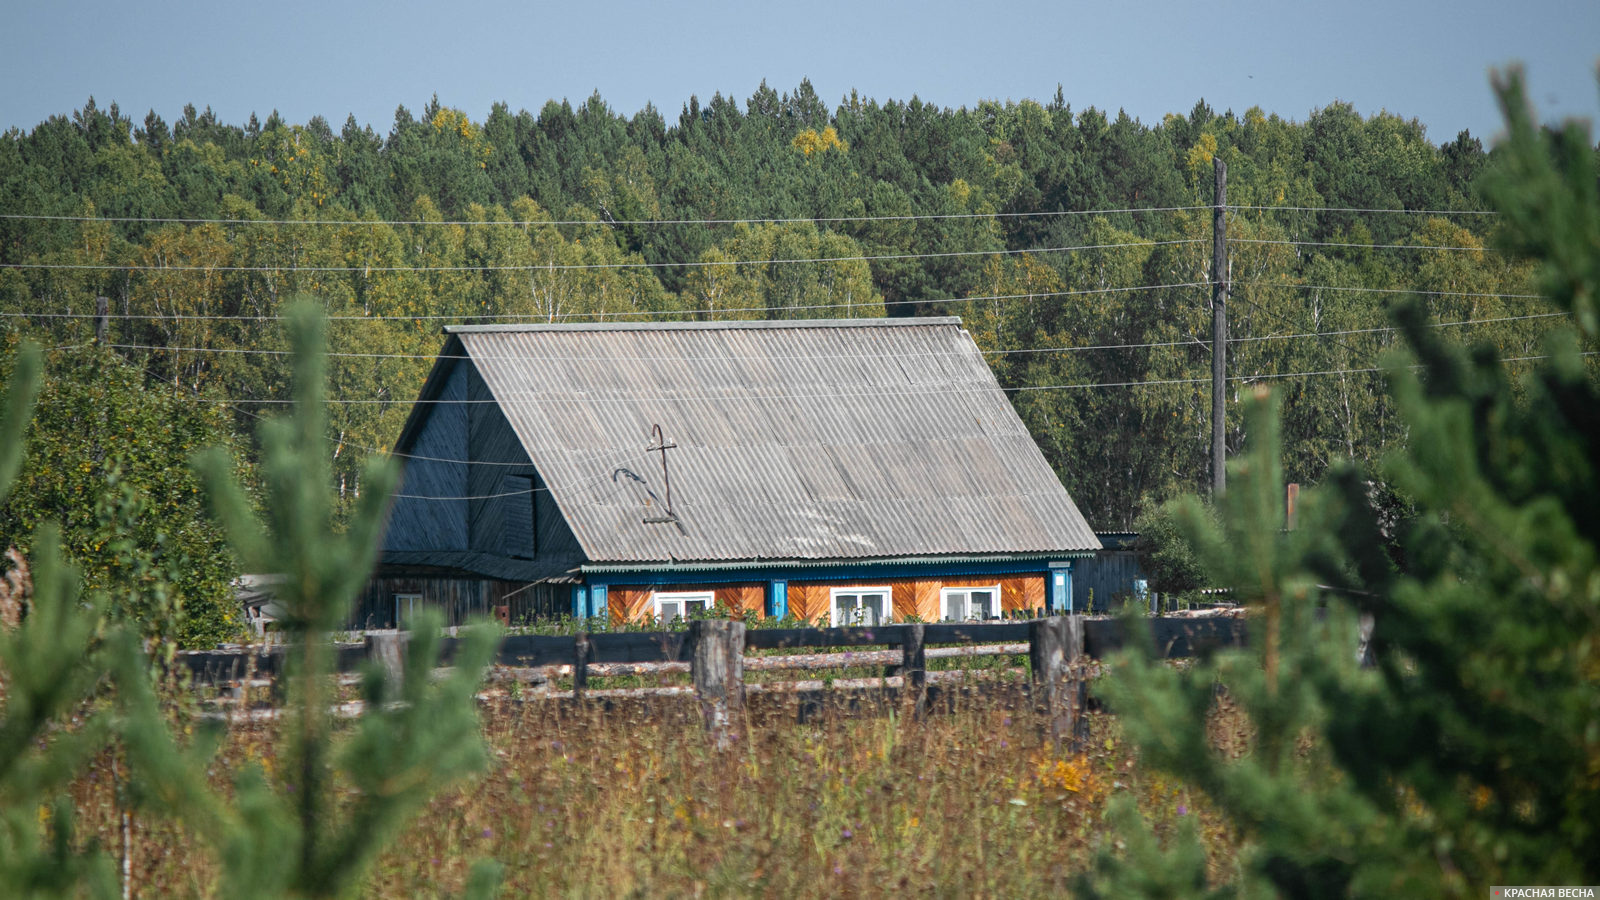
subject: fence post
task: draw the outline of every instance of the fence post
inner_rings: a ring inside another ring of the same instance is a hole
[[[574,648],[574,660],[572,669],[574,698],[580,698],[587,687],[588,674],[587,669],[592,656],[592,648],[589,638],[589,634],[585,631],[580,631],[575,635]]]
[[[1087,721],[1084,715],[1085,691],[1081,670],[1083,654],[1083,617],[1074,615],[1049,617],[1030,622],[1030,656],[1036,703],[1046,715],[1050,737],[1058,745],[1066,741],[1071,752],[1078,751],[1087,735]]]
[[[743,655],[745,639],[745,624],[738,621],[705,619],[690,622],[691,668],[694,688],[706,728],[718,750],[727,750],[739,739],[739,727],[744,708]]]
[[[903,694],[909,697],[913,708],[913,715],[919,717],[926,711],[926,676],[925,625],[921,623],[910,623],[902,626],[903,633],[901,674],[903,678]]]
[[[385,700],[399,699],[404,677],[406,647],[410,638],[409,632],[387,630],[367,632],[365,639],[367,658],[381,667],[385,678],[383,695]]]

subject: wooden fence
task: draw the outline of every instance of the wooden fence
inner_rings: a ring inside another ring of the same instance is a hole
[[[503,638],[496,652],[495,665],[523,670],[555,666],[570,667],[576,697],[587,691],[591,667],[608,664],[687,664],[705,725],[720,746],[735,741],[744,704],[746,664],[773,657],[747,657],[746,652],[867,647],[884,647],[900,651],[886,675],[898,679],[902,695],[916,712],[925,707],[929,647],[951,645],[993,653],[1027,652],[1031,665],[1031,690],[1055,740],[1077,741],[1083,732],[1086,695],[1083,664],[1123,646],[1127,639],[1121,620],[1060,615],[1036,620],[989,623],[933,624],[911,623],[875,627],[752,629],[737,621],[700,619],[681,631],[576,634],[563,636],[513,635]],[[1158,656],[1171,659],[1193,657],[1217,648],[1244,646],[1247,622],[1237,617],[1152,617],[1145,620]],[[274,678],[283,671],[285,648],[279,645],[266,650],[189,652],[177,656],[198,684],[237,684],[249,678]],[[338,672],[356,672],[371,662],[381,665],[394,678],[399,678],[409,634],[402,632],[368,633],[364,644],[341,645],[335,658]],[[848,653],[821,657],[820,666],[857,667],[864,661]],[[441,665],[452,661],[460,640],[446,637],[441,646]]]

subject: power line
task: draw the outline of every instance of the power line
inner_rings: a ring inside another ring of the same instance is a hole
[[[679,262],[645,262],[613,263],[419,266],[176,266],[137,263],[119,264],[0,263],[0,268],[40,270],[196,272],[273,272],[361,273],[514,271],[519,272],[594,270],[733,267],[750,265],[813,264],[864,261],[884,261],[1087,251],[1138,247],[1143,248],[1204,242],[1198,239],[1175,239],[1164,241],[1145,241],[1063,247],[981,250],[910,254],[869,255],[816,258],[748,260],[703,260]]]
[[[471,501],[497,499],[514,496],[530,496],[542,493],[551,493],[552,489],[548,487],[477,495],[452,496],[448,495],[421,495],[396,493],[391,496],[400,499],[429,501]],[[612,459],[605,467],[614,469],[616,464],[633,457],[636,453],[630,452],[623,456],[618,456],[610,450],[593,454],[580,462],[568,464],[586,466],[600,460],[603,456]],[[600,475],[569,486],[573,490],[580,490],[613,476],[614,472]],[[465,463],[469,465],[478,464],[471,461],[441,460],[447,462]],[[530,463],[510,464],[530,469],[534,465]],[[406,457],[413,459],[429,459],[426,457]]]
[[[1426,296],[1448,296],[1507,299],[1547,299],[1543,294],[1476,292],[1448,291],[1438,290],[1430,291],[1401,288],[1380,288],[1316,285],[1296,283],[1283,283],[1259,281],[1236,282],[1234,286],[1275,287],[1342,292],[1379,293],[1390,294],[1412,294]]]
[[[489,313],[477,314],[378,315],[332,315],[324,317],[330,321],[480,321],[487,320],[548,322],[581,319],[716,314],[790,312],[853,308],[873,305],[868,303],[839,303],[756,307],[731,307],[715,310],[634,310],[598,312],[538,314]],[[1250,281],[1233,283],[1234,287],[1282,288],[1366,293],[1541,300],[1546,299],[1542,294],[1413,290],[1405,288],[1377,288],[1315,285],[1287,282]],[[1036,292],[1017,294],[940,298],[918,300],[922,304],[953,303],[1095,295],[1208,286],[1209,282],[1186,282],[1136,286]],[[115,320],[272,322],[286,318],[280,315],[202,315],[143,313],[109,313],[102,318]],[[91,319],[100,317],[97,313],[0,312],[0,318]]]
[[[327,351],[324,355],[330,358],[363,359],[392,359],[422,361],[445,360],[471,360],[479,362],[553,363],[558,362],[774,362],[825,362],[879,358],[874,354],[770,355],[748,356],[557,356],[376,353]],[[1178,341],[980,350],[985,355],[1004,355],[1160,348],[1183,346],[1209,346],[1210,342],[1197,338]],[[165,346],[149,344],[108,343],[103,345],[115,349],[175,353],[203,353],[283,356],[292,354],[292,350],[224,347]],[[1231,338],[1229,344],[1393,332],[1399,330],[1392,326]],[[1555,312],[1438,323],[1430,323],[1429,327],[1447,327],[1492,324],[1514,321],[1565,317],[1565,313]],[[965,351],[913,351],[894,354],[899,358],[965,356]],[[1252,307],[1266,311],[1250,301],[1244,301]]]
[[[813,258],[776,258],[760,260],[703,260],[667,262],[497,264],[434,266],[398,266],[216,265],[212,266],[151,264],[133,262],[121,264],[0,263],[0,268],[23,270],[84,271],[200,272],[209,273],[281,273],[298,272],[331,273],[452,273],[506,271],[518,272],[731,267],[754,265],[814,264],[956,258],[1140,248],[1206,243],[1205,239],[1192,238],[1058,247],[981,250],[906,254],[865,255]],[[1497,252],[1493,248],[1399,244],[1365,244],[1240,238],[1229,242],[1243,244],[1407,250]]]
[[[748,307],[732,307],[710,310],[685,309],[535,314],[488,313],[484,314],[378,315],[335,315],[324,317],[329,321],[424,321],[503,320],[544,322],[648,316],[695,316],[705,314],[762,313],[864,308],[876,305],[871,302]],[[969,297],[933,298],[915,301],[920,304],[955,303],[1094,295],[1204,286],[1207,281],[1163,284]],[[222,321],[265,322],[283,320],[283,315],[201,315],[128,313],[105,315],[106,319],[161,321]],[[92,319],[101,317],[94,313],[56,313],[0,312],[0,318],[47,318]]]
[[[1241,205],[1229,205],[1227,209],[1239,211],[1280,211],[1313,212],[1388,213],[1431,215],[1471,215],[1498,216],[1499,212],[1484,210],[1437,210],[1415,209],[1374,208],[1324,207]]]
[[[1056,217],[1186,211],[1209,208],[1197,206],[1173,206],[1111,209],[1017,212],[820,217],[771,217],[708,219],[489,220],[467,220],[287,219],[231,219],[188,217],[78,216],[14,213],[0,213],[0,219],[35,221],[97,222],[127,224],[169,224],[379,226],[457,226],[461,227],[598,226],[733,225],[740,224],[821,224],[858,222],[945,220],[1009,218]]]
[[[1199,378],[1138,381],[1110,383],[1027,386],[1002,389],[1014,392],[1048,390],[1062,390],[1119,387],[1133,387],[1209,383],[1211,378]],[[1281,373],[1263,373],[1229,376],[1228,381],[1248,382],[1262,380],[1353,374],[1371,374],[1387,371],[1382,367],[1369,367]],[[1548,355],[1529,356],[1504,358],[1498,361],[1504,363],[1534,361],[1548,359]],[[1578,354],[1585,357],[1600,355],[1600,351],[1591,351]],[[1419,364],[1405,367],[1413,370],[1425,368]]]
[[[821,224],[867,222],[926,221],[1001,218],[1039,218],[1193,211],[1212,209],[1209,205],[1192,206],[1136,207],[1109,209],[858,216],[812,217],[766,217],[691,219],[614,219],[396,220],[374,219],[238,219],[190,217],[59,215],[23,213],[0,213],[0,219],[32,221],[138,224],[325,226],[529,227],[534,226],[655,226],[766,224]],[[1454,210],[1246,205],[1229,204],[1226,208],[1233,211],[1336,212],[1371,214],[1452,215],[1497,216],[1499,212],[1487,210]]]
[[[361,444],[345,439],[325,435],[324,439],[338,447],[348,446],[371,454],[409,460],[436,462],[452,464],[518,468],[523,469],[532,467],[532,462],[509,462],[445,458],[417,454],[395,453]],[[393,494],[395,498],[423,500],[475,500],[550,492],[549,487],[528,490],[476,496],[441,496]],[[235,406],[235,412],[261,422],[268,421],[264,417],[252,411]],[[193,402],[211,402],[204,398],[194,395],[173,398]],[[579,464],[592,463],[605,454],[598,452],[585,459]],[[118,357],[114,357],[115,361],[138,372],[138,367]],[[576,488],[580,489],[601,479],[597,478],[577,484]],[[57,347],[52,349],[76,349],[91,345],[77,345],[73,347]]]
[[[968,387],[917,389],[879,387],[869,391],[841,391],[826,393],[785,393],[754,395],[639,395],[623,397],[594,397],[572,398],[549,396],[533,398],[485,399],[444,399],[403,401],[399,400],[328,398],[325,403],[341,405],[409,404],[414,405],[469,405],[494,404],[510,407],[550,403],[564,404],[702,402],[761,402],[791,400],[819,400],[891,395],[932,396],[951,394],[988,394],[992,389],[987,386],[974,384]],[[1004,392],[1067,390],[1201,383],[1208,383],[1210,378],[1098,383],[1036,385],[998,388]],[[1383,368],[1373,367],[1278,373],[1263,373],[1229,376],[1228,381],[1240,381],[1380,372]],[[222,399],[194,398],[197,402],[255,405],[287,405],[296,401],[285,399]],[[1547,359],[1547,355],[1502,358],[1500,362],[1520,362]],[[1579,354],[1585,356],[1600,355],[1600,350]]]
[[[375,455],[401,459],[465,465],[508,467],[527,469],[534,467],[532,462],[505,462],[444,458],[412,454],[393,453],[342,439],[326,437],[329,442],[354,448]],[[549,487],[481,495],[422,495],[399,493],[391,494],[392,498],[428,501],[469,501],[495,499],[513,496],[526,496],[552,492]],[[601,480],[607,476],[600,476],[573,485],[574,490],[581,489]],[[596,453],[581,461],[580,465],[587,465],[610,453]],[[245,409],[236,409],[237,412],[259,421],[266,421],[263,417]],[[628,457],[612,457],[616,462]]]
[[[1327,247],[1336,247],[1354,249],[1386,249],[1411,250],[1491,252],[1499,252],[1494,248],[1485,247],[1443,246],[1399,244],[1364,244],[1323,241],[1303,241],[1230,238],[1229,243],[1268,245]]]
[[[1313,332],[1318,331],[1315,327],[1285,316],[1256,303],[1241,294],[1234,299],[1252,308],[1281,322],[1285,322],[1294,327],[1306,329]],[[1356,352],[1355,348],[1347,341],[1343,335],[1337,335],[1336,338],[1348,353]]]
[[[1212,380],[1207,378],[1153,380],[1083,384],[1029,386],[1000,389],[1009,392],[1183,385],[1208,383]],[[1233,382],[1247,382],[1293,378],[1382,373],[1387,370],[1381,367],[1365,367],[1286,373],[1264,373],[1230,376],[1226,380]],[[512,496],[529,495],[552,490],[547,487],[521,491],[504,492],[482,495],[452,496],[394,494],[395,498],[427,501],[466,501],[496,499]],[[614,473],[605,473],[578,483],[573,489],[581,489],[610,477],[614,479]],[[1504,363],[1532,361],[1548,359],[1548,354],[1502,359]],[[477,463],[459,460],[437,460],[456,463],[528,466],[524,463]],[[1586,357],[1600,355],[1600,350],[1579,354]],[[956,393],[961,391],[931,391],[922,393]],[[1406,367],[1413,370],[1425,368],[1419,364]],[[434,459],[429,457],[410,457],[416,459]],[[987,392],[988,388],[977,388],[982,392]],[[244,410],[239,410],[248,415],[255,415]]]

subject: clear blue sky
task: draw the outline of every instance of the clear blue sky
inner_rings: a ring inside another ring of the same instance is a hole
[[[651,101],[672,121],[691,94],[748,99],[763,79],[783,93],[807,77],[830,106],[855,87],[865,96],[969,107],[982,99],[1050,99],[1059,83],[1074,109],[1124,110],[1150,124],[1203,98],[1218,111],[1256,106],[1296,121],[1337,100],[1370,115],[1384,109],[1422,121],[1434,143],[1451,140],[1463,127],[1487,139],[1501,121],[1487,83],[1490,68],[1522,60],[1541,117],[1595,116],[1600,106],[1594,67],[1600,58],[1600,0],[1531,0],[1503,4],[1472,0],[1353,0],[1343,3],[1264,0],[1241,2],[995,0],[986,3],[760,2],[561,2],[495,0],[236,3],[229,0],[0,0],[0,128],[31,128],[47,117],[76,110],[92,94],[102,106],[114,101],[138,123],[151,108],[171,123],[189,101],[236,125],[276,109],[291,123],[322,114],[337,130],[348,114],[386,134],[398,104],[417,111],[433,96],[481,121],[496,100],[536,112],[550,98],[581,102],[597,89],[613,109],[630,115]]]

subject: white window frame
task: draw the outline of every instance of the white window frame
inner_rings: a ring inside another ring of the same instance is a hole
[[[970,592],[979,591],[991,592],[994,598],[994,615],[985,621],[1003,618],[1002,601],[999,584],[941,588],[940,595],[940,621],[968,621],[972,618],[964,613],[971,609]],[[962,595],[961,602],[964,614],[958,618],[953,616],[951,612],[952,599],[958,594]]]
[[[423,604],[423,594],[419,592],[409,591],[392,593],[395,606],[395,626],[397,630],[404,630],[409,622]],[[404,608],[405,615],[401,616]]]
[[[715,609],[715,595],[713,591],[692,591],[688,592],[652,592],[652,610],[655,621],[663,625],[670,625],[672,620],[664,620],[662,610],[663,604],[676,603],[682,604],[680,613],[674,619],[680,617],[688,619],[690,611],[688,604],[692,602],[702,603],[705,610]]]
[[[847,587],[835,587],[830,590],[830,615],[829,619],[831,627],[845,627],[858,625],[863,623],[841,621],[840,610],[838,604],[839,597],[845,595],[858,595],[877,594],[883,597],[884,620],[874,625],[884,625],[892,623],[894,615],[892,589],[887,586],[851,586]]]

